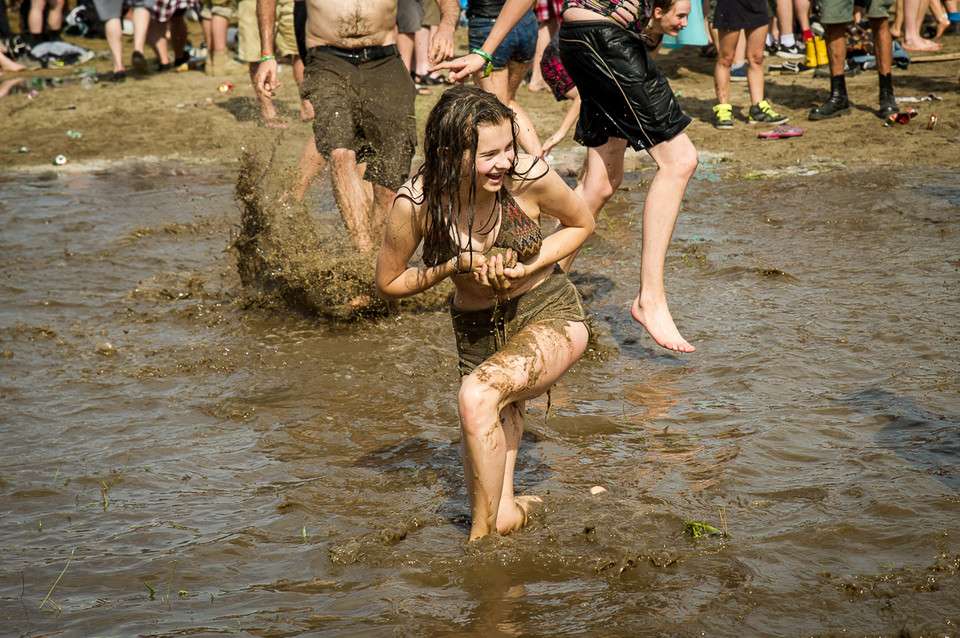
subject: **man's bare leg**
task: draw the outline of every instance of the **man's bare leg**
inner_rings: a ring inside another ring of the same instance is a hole
[[[298,182],[294,190],[294,195],[297,201],[302,201],[310,185],[319,173],[323,171],[327,163],[317,150],[316,145],[315,138],[311,137],[306,143],[302,152],[297,166],[298,176]]]
[[[378,248],[383,239],[386,226],[387,217],[397,193],[397,191],[382,185],[376,184],[372,184],[373,199],[370,223],[371,235]]]
[[[370,194],[369,185],[365,186],[365,181],[361,178],[356,160],[356,153],[351,150],[340,148],[332,151],[330,158],[334,192],[341,214],[349,232],[360,252],[369,252],[379,247],[375,242],[371,226],[371,213],[373,206]]]
[[[678,215],[686,185],[696,169],[698,161],[696,150],[686,134],[682,133],[668,141],[659,144],[647,150],[658,166],[644,202],[641,260],[641,280],[640,291],[632,306],[632,316],[643,326],[659,345],[680,352],[692,352],[696,349],[681,336],[673,320],[667,304],[663,280],[666,253]]]

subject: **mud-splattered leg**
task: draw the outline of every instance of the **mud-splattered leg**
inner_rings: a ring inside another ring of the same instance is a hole
[[[549,323],[534,324],[521,331],[498,352],[463,379],[458,398],[461,432],[461,448],[472,519],[470,541],[475,540],[502,529],[504,533],[518,528],[524,519],[517,506],[529,508],[530,499],[514,500],[512,491],[513,466],[522,433],[522,401],[538,396],[548,389],[579,359],[586,347],[588,332],[585,324],[570,322],[562,332]],[[508,519],[502,522],[497,519],[500,511]]]
[[[359,175],[355,151],[341,148],[332,151],[330,161],[332,168],[333,186],[339,209],[349,232],[360,252],[372,251],[377,246],[371,232],[371,214],[372,204],[369,194],[369,186],[365,186],[364,181]]]

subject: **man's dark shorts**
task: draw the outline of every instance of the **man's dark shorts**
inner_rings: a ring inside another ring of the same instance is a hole
[[[395,190],[406,181],[417,140],[414,105],[415,87],[394,46],[370,48],[371,55],[388,54],[375,59],[348,58],[344,53],[334,54],[326,47],[313,47],[307,52],[301,97],[310,101],[315,111],[313,125],[317,150],[327,158],[334,149],[342,148],[356,151],[358,163],[367,162],[365,180]]]
[[[646,149],[674,138],[690,124],[691,119],[683,113],[666,79],[649,56],[643,40],[637,35],[609,21],[565,21],[561,23],[559,34],[560,57],[564,67],[579,88],[582,104],[575,139],[588,147],[602,146],[611,137],[626,139],[634,150]]]

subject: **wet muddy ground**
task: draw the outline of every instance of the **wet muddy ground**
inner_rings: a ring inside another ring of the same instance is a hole
[[[545,399],[532,402],[518,466],[518,488],[545,498],[527,531],[467,546],[468,505],[461,478],[455,400],[455,348],[447,314],[428,306],[346,325],[251,303],[231,248],[241,221],[232,172],[154,163],[100,171],[9,173],[0,177],[0,433],[0,624],[3,635],[542,636],[946,636],[960,634],[960,347],[960,192],[954,171],[851,170],[821,162],[767,179],[735,179],[722,164],[705,163],[689,190],[668,258],[667,285],[675,318],[698,352],[678,357],[656,347],[628,316],[638,279],[640,203],[651,171],[630,173],[576,264],[574,280],[583,292],[598,336],[589,354],[554,388],[549,415]],[[340,225],[328,193],[316,193],[317,226],[335,237]],[[727,530],[727,536],[685,534],[688,521]]]

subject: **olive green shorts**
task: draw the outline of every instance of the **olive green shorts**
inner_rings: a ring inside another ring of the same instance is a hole
[[[562,331],[568,322],[586,322],[586,313],[580,296],[576,288],[560,269],[556,268],[553,274],[532,290],[501,303],[495,308],[471,311],[458,310],[451,302],[450,308],[459,356],[459,368],[461,376],[467,376],[482,363],[507,346],[510,340],[526,327],[538,322],[552,322],[558,331]]]
[[[821,24],[839,24],[853,22],[854,0],[820,0]],[[889,18],[889,11],[895,0],[866,0],[866,5],[864,9],[864,15],[868,18]]]

